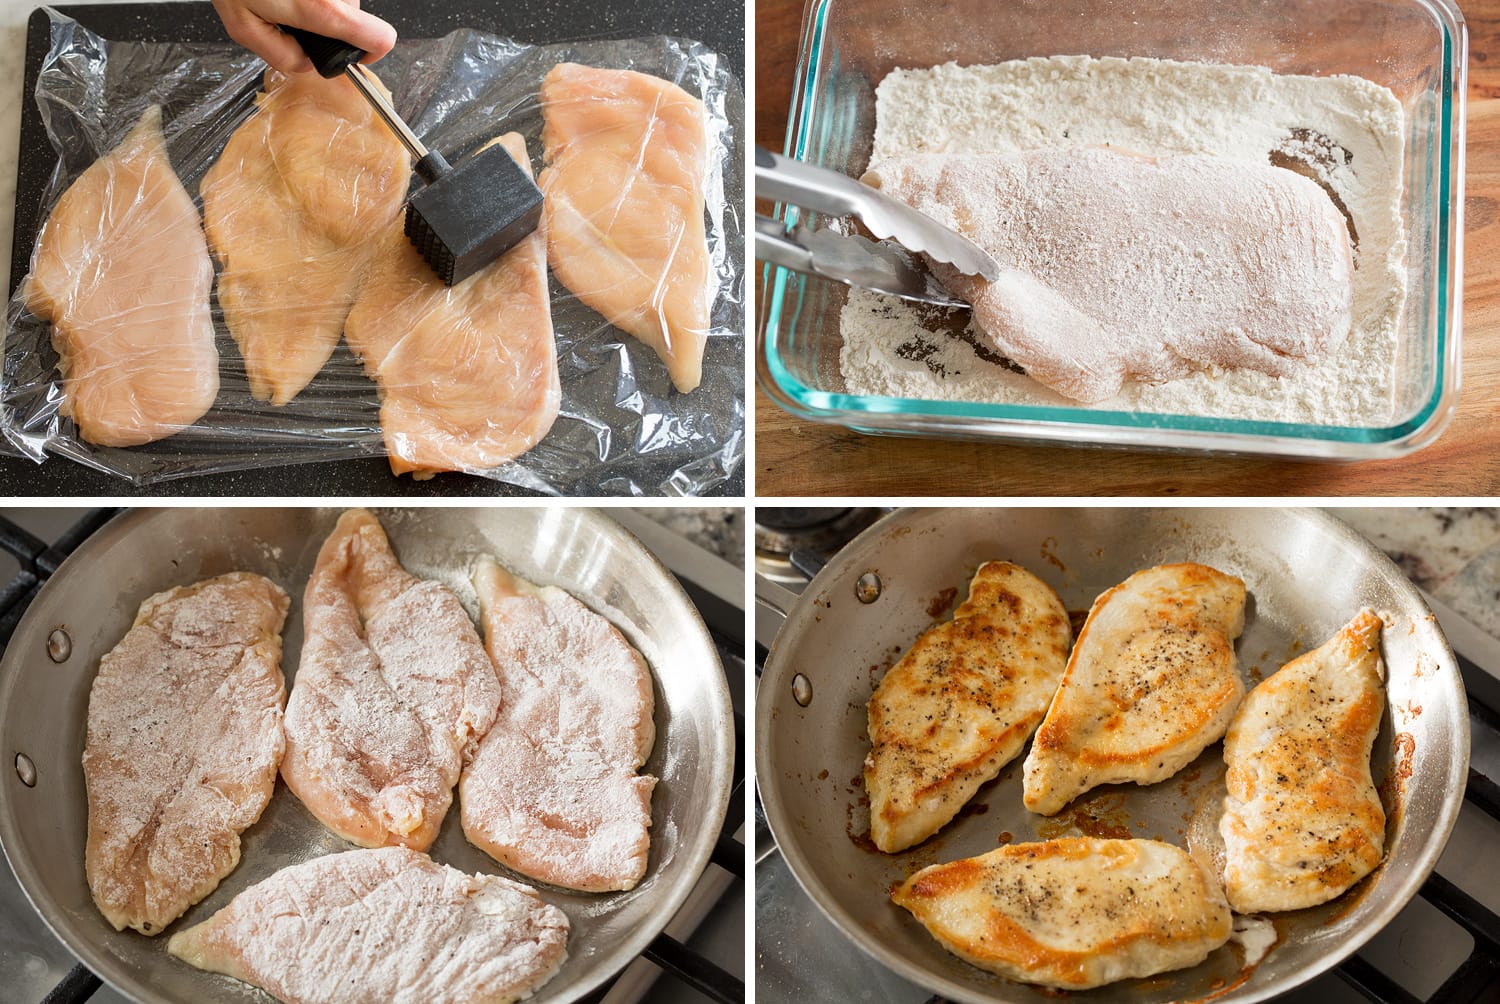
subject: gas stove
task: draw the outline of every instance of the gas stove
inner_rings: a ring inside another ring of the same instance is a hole
[[[1481,630],[1429,595],[1428,599],[1459,659],[1470,703],[1471,765],[1461,815],[1435,872],[1405,909],[1357,954],[1333,970],[1278,999],[1296,1004],[1358,1004],[1369,1001],[1397,1004],[1464,1004],[1500,1000],[1500,783],[1500,640]],[[944,1004],[943,999],[891,972],[857,950],[804,892],[778,852],[757,798],[755,912],[758,1003],[855,999],[872,1004]],[[800,593],[810,577],[842,545],[824,536],[811,557],[806,551],[763,574],[759,552],[761,512],[758,508],[755,637],[759,673],[792,593]],[[798,521],[825,527],[844,520],[849,510],[803,510]],[[843,538],[851,540],[867,522]]]
[[[667,1004],[735,1003],[744,1001],[745,896],[743,827],[744,667],[744,577],[742,571],[695,543],[634,512],[616,509],[609,514],[637,536],[678,578],[704,618],[716,645],[734,703],[736,730],[735,788],[710,864],[677,916],[638,959],[583,1000],[616,1004],[645,1000]],[[0,871],[0,1000],[21,1004],[127,1004],[127,999],[107,986],[74,959],[34,911],[8,868]],[[65,557],[111,517],[115,510],[34,509],[0,513],[0,583],[9,582],[0,593],[0,654],[31,601]]]

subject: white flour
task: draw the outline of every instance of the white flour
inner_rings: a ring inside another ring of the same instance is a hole
[[[928,70],[895,70],[878,85],[873,164],[902,153],[1009,152],[1047,147],[1111,145],[1151,155],[1204,153],[1259,163],[1293,164],[1330,189],[1356,234],[1353,327],[1349,338],[1331,356],[1282,379],[1250,371],[1206,372],[1160,384],[1127,382],[1118,395],[1095,408],[1339,425],[1374,425],[1388,422],[1392,414],[1398,327],[1405,295],[1405,240],[1400,207],[1404,111],[1391,91],[1362,78],[1277,75],[1261,67],[1230,67],[1159,60],[1059,56],[972,67],[948,64]],[[841,371],[850,393],[918,398],[1078,407],[996,361],[988,339],[976,329],[963,330],[943,311],[853,289],[842,315]]]

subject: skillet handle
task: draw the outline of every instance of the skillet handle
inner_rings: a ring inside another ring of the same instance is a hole
[[[42,999],[41,1004],[84,1004],[101,986],[102,980],[80,962],[74,965],[64,978]]]
[[[798,599],[797,594],[757,574],[755,578],[755,635],[757,643],[769,649],[776,636]]]

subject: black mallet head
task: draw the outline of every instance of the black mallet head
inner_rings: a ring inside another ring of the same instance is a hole
[[[417,171],[428,183],[412,195],[406,207],[404,232],[444,284],[452,286],[488,265],[533,232],[540,222],[544,197],[533,180],[500,144],[489,146],[450,169],[434,151],[417,164]]]

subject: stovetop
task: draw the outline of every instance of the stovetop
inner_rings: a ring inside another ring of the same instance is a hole
[[[1300,1004],[1361,1004],[1370,1000],[1398,1004],[1463,1004],[1500,1000],[1500,784],[1500,641],[1429,595],[1459,661],[1470,700],[1471,768],[1460,816],[1434,874],[1402,912],[1350,960],[1277,1000]],[[777,851],[757,798],[755,912],[758,1001],[762,1003],[850,999],[847,988],[858,987],[857,999],[868,1004],[943,1004],[942,999],[882,967],[860,952],[806,895]],[[757,668],[761,666],[781,620],[769,605],[756,603]],[[807,578],[779,575],[757,578],[757,592],[775,593],[777,585],[799,593]],[[797,564],[810,576],[821,563],[805,556]],[[1432,585],[1403,560],[1403,568],[1421,585]]]
[[[637,536],[677,576],[704,618],[717,647],[734,704],[736,731],[735,783],[723,830],[706,872],[675,919],[641,957],[584,1001],[616,1004],[647,999],[662,1004],[701,1004],[706,1001],[739,1002],[744,1000],[745,893],[743,828],[744,666],[744,573],[713,553],[637,513],[616,509],[610,515]],[[22,1004],[76,1004],[128,1004],[127,998],[97,981],[52,934],[32,908],[8,867],[0,870],[0,1000]],[[111,510],[30,509],[0,512],[0,583],[8,583],[0,592],[0,654],[27,606],[62,560],[115,512]]]

